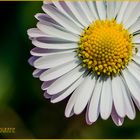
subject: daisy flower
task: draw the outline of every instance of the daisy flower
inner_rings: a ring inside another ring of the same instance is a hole
[[[33,73],[33,77],[38,77],[42,82],[43,80],[42,88],[45,98],[49,98],[52,103],[57,103],[68,97],[70,97],[65,110],[65,116],[69,117],[75,114],[77,115],[86,110],[86,121],[89,125],[93,123],[98,119],[99,115],[103,120],[109,119],[110,115],[115,124],[119,126],[123,124],[124,119],[126,116],[130,119],[134,119],[136,114],[134,104],[140,109],[140,54],[139,50],[140,46],[140,2],[132,2],[126,1],[122,2],[92,1],[65,1],[49,2],[45,1],[42,7],[44,13],[39,13],[34,16],[38,19],[37,28],[28,29],[29,37],[35,47],[31,51],[32,56],[29,60],[29,63],[37,69]]]

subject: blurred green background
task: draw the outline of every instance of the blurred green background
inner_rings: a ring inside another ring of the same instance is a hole
[[[51,104],[48,100],[43,97],[43,92],[40,87],[41,87],[41,83],[39,80],[32,77],[33,68],[29,65],[27,61],[30,56],[29,52],[33,47],[27,35],[27,29],[35,27],[37,21],[34,17],[35,13],[42,12],[41,8],[42,2],[0,2],[0,54],[0,128],[9,127],[14,127],[16,132],[13,134],[6,134],[0,133],[0,138],[140,138],[140,112],[137,112],[137,118],[133,121],[129,120],[126,118],[123,126],[119,127],[115,126],[111,119],[104,121],[100,119],[94,124],[90,126],[86,125],[84,113],[78,116],[74,116],[68,119],[64,117],[64,111],[67,101],[67,100],[60,103],[55,104]]]

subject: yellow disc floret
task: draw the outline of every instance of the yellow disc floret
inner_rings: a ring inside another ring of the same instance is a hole
[[[122,24],[118,24],[115,20],[96,20],[96,21],[92,23],[89,27],[85,29],[80,38],[79,45],[78,49],[77,50],[78,55],[82,62],[82,67],[86,67],[99,75],[103,74],[110,75],[118,74],[121,70],[125,68],[131,60],[133,54],[132,53],[133,47],[134,47],[132,43],[132,35],[125,29],[124,28]]]

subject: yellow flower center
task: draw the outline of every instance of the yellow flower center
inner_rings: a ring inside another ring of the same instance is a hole
[[[99,75],[104,74],[109,75],[113,75],[117,74],[128,65],[129,61],[131,61],[132,57],[133,44],[132,43],[132,35],[125,29],[124,28],[122,24],[118,24],[115,20],[97,20],[90,25],[90,26],[85,29],[80,38],[79,45],[78,49],[77,50],[78,55],[82,62],[82,67],[86,67],[92,71],[97,73]]]

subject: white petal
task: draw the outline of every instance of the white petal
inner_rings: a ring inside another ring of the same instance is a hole
[[[102,79],[99,78],[97,81],[96,86],[95,84],[95,88],[93,92],[91,100],[88,107],[87,116],[89,121],[91,122],[95,122],[97,119],[99,115],[99,110],[100,112],[99,108],[100,104],[100,98],[102,87],[103,82]]]
[[[129,17],[130,14],[131,16],[131,14],[137,5],[138,4],[138,0],[137,2],[129,2],[124,14],[123,19],[124,24],[125,23]]]
[[[96,5],[94,1],[87,1],[87,5],[88,5],[91,13],[94,17],[95,19],[99,19],[97,12],[95,6],[96,8]]]
[[[31,55],[36,56],[45,56],[58,54],[62,54],[74,52],[74,49],[69,50],[67,49],[64,50],[60,49],[45,49],[36,47],[34,48],[30,51]]]
[[[112,111],[111,116],[113,121],[117,126],[121,126],[123,124],[124,120],[124,118],[119,117],[117,113],[116,112],[115,108],[113,108]]]
[[[136,64],[134,63],[136,62],[132,62],[132,63],[127,66],[127,67],[129,71],[130,73],[131,71],[131,73],[140,83],[140,67]]]
[[[89,112],[88,107],[89,109],[89,103],[87,106],[87,110],[85,115],[86,123],[89,125],[93,124],[93,122],[90,122],[88,115],[88,110]]]
[[[61,26],[60,25],[59,23],[58,23],[48,15],[44,13],[37,13],[35,16],[36,19],[42,22],[53,24]]]
[[[82,11],[83,9],[83,14],[84,12],[87,17],[90,23],[94,21],[95,19],[93,15],[92,15],[90,10],[87,4],[87,2],[77,1],[77,2],[81,7]]]
[[[138,52],[137,50],[137,54],[136,52],[132,52],[136,55],[134,56],[140,57],[140,44],[135,44],[135,48],[137,48]],[[133,59],[133,58],[132,57],[132,59]]]
[[[52,42],[49,42],[49,38],[47,43],[47,40],[46,42],[42,42],[39,40],[33,40],[32,43],[33,45],[39,48],[50,49],[73,49],[78,47],[77,43],[60,43],[62,42],[55,43],[57,40],[58,39],[54,38],[53,37]],[[54,40],[54,43],[51,43],[53,42]]]
[[[107,19],[111,19],[114,18],[115,12],[115,2],[110,1],[108,2],[107,3]]]
[[[102,91],[101,95],[100,108],[100,112],[102,119],[106,119],[105,120],[110,116],[112,108],[112,92],[111,83],[111,79],[109,78],[107,78],[103,83]]]
[[[66,117],[70,117],[71,115],[72,113],[73,115],[72,111],[73,113],[73,108],[77,98],[78,94],[79,93],[74,93],[76,94],[72,94],[69,100],[65,109],[65,115]]]
[[[68,13],[67,15],[67,13],[62,6],[60,1],[54,1],[56,2],[52,1],[55,6],[56,6],[59,11],[60,11],[68,17],[70,17]],[[63,1],[63,3],[64,3],[64,2]]]
[[[126,82],[131,93],[131,95],[137,102],[140,107],[140,92],[139,94],[140,88],[140,84],[138,80],[126,69],[122,71],[123,75],[125,79],[125,83]]]
[[[67,32],[75,35],[76,34],[73,32],[72,33],[72,29],[71,31],[68,30],[64,27],[59,24],[51,18],[49,19],[43,20],[39,20],[40,22],[38,23],[44,24],[45,27],[45,25],[50,27],[50,26],[55,28],[56,29],[60,30],[61,31]],[[79,35],[80,35],[80,32],[77,34],[76,35]],[[48,34],[47,31],[46,34]],[[47,15],[46,13],[45,15]],[[39,27],[38,26],[38,28],[39,28]],[[45,28],[45,30],[46,30],[46,29]],[[79,30],[80,30],[80,29],[79,28]],[[82,30],[81,31],[82,33]]]
[[[133,43],[140,43],[140,34],[136,35],[134,35],[132,39],[133,39]]]
[[[118,23],[121,23],[123,19],[124,14],[129,2],[127,1],[123,1],[125,2],[122,2],[120,9],[117,16],[117,19],[116,19]]]
[[[41,87],[42,90],[47,90],[48,87],[58,79],[53,79],[55,80],[47,81],[43,82],[42,86]]]
[[[114,77],[113,76],[112,82],[112,86],[113,100],[115,109],[117,113],[120,117],[125,117],[125,104],[124,100],[123,93],[121,86],[122,81],[120,77],[118,76]]]
[[[44,97],[47,99],[49,99],[53,96],[49,95],[45,90],[44,95]]]
[[[28,63],[32,66],[34,66],[34,62],[38,59],[40,58],[37,56],[33,56],[28,59]]]
[[[77,34],[81,33],[81,30],[78,28],[80,27],[78,27],[70,20],[64,15],[54,7],[50,6],[51,5],[47,6],[49,5],[44,5],[42,8],[44,11],[45,12],[56,21],[59,23],[68,30],[73,32],[73,33]]]
[[[136,32],[140,30],[140,20],[138,20],[128,29],[130,33],[132,33]]]
[[[103,20],[107,19],[106,18],[106,12],[105,3],[102,1],[96,1],[96,5],[100,19]]]
[[[52,99],[51,100],[52,103],[56,103],[61,101],[70,95],[77,87],[81,84],[85,77],[83,76],[81,76],[77,81],[72,84],[69,88],[60,95],[59,95],[56,97]]]
[[[78,63],[75,59],[74,61],[66,63],[62,65],[52,68],[51,68],[40,75],[40,80],[43,81],[49,81],[57,78],[65,74],[70,71],[77,66],[78,66],[79,62]]]
[[[44,69],[58,66],[74,60],[75,58],[75,53],[67,53],[65,54],[57,54],[48,56],[44,56],[38,59],[34,62],[34,66],[39,69]]]
[[[136,55],[134,56],[132,57],[134,58],[132,58],[136,63],[140,65],[140,56]]]
[[[139,110],[140,112],[140,104],[139,103],[133,95],[132,98],[135,104]]]
[[[75,35],[69,32],[63,31],[56,27],[46,25],[46,24],[39,22],[38,21],[37,27],[43,32],[52,36],[60,38],[66,40],[75,41],[73,42],[78,42],[79,40],[79,36],[77,35]]]
[[[34,38],[37,37],[45,37],[47,35],[45,34],[38,29],[36,28],[32,28],[27,31],[28,35],[29,36]]]
[[[140,67],[136,64],[134,62],[128,65],[128,69],[133,76],[138,80],[139,83],[140,81]],[[137,100],[133,95],[132,97],[135,103],[139,110],[140,110],[140,105],[139,100]],[[131,119],[133,119],[132,116]],[[134,115],[134,117],[135,117],[135,116]]]
[[[85,27],[87,27],[90,23],[87,19],[87,18],[82,10],[80,6],[77,2],[73,2],[67,1],[66,2],[67,5],[74,14],[78,21]]]
[[[70,40],[72,41],[68,40],[67,40],[60,38],[56,37],[53,35],[46,34],[46,36],[45,37],[41,37],[33,38],[32,41],[36,40],[43,43],[51,43],[49,44],[53,43],[51,44],[60,43],[75,43],[75,41]],[[76,42],[76,43],[77,43],[78,42]]]
[[[138,19],[140,15],[139,8],[140,10],[140,3],[138,3],[136,7],[134,9],[129,16],[129,17],[126,21],[125,23],[124,21],[125,27],[126,28],[128,28],[135,23]]]
[[[130,94],[130,90],[129,92],[128,88],[122,80],[120,80],[120,83],[123,94],[125,106],[125,112],[126,114],[130,119],[134,119],[136,114],[134,105],[131,98]]]
[[[122,3],[121,1],[117,1],[119,2],[115,2],[115,11],[114,18],[117,16],[121,7]]]
[[[45,70],[36,69],[35,71],[34,69],[33,76],[33,77],[38,78]]]
[[[57,1],[53,2],[56,7],[64,14],[72,21],[79,27],[80,27],[79,30],[81,30],[82,33],[82,29],[80,29],[84,27],[78,22],[78,19],[77,21],[74,15],[64,1],[55,2]]]
[[[95,85],[95,81],[96,81],[95,77],[89,76],[91,77],[87,76],[80,86],[73,92],[79,92],[75,94],[79,94],[78,95],[76,102],[74,106],[74,113],[76,114],[80,114],[85,108],[93,92],[94,87]]]
[[[80,77],[85,71],[84,69],[81,69],[81,66],[79,66],[77,67],[68,73],[67,73],[59,78],[59,79],[54,82],[48,89],[49,90],[47,90],[50,95],[56,94],[57,93],[67,88],[68,87]]]
[[[140,50],[140,44],[135,44],[135,47],[138,48],[138,53],[135,54],[138,54]]]

